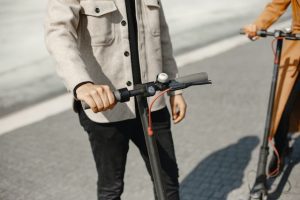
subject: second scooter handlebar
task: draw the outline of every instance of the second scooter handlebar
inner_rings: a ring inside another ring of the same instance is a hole
[[[300,40],[300,34],[295,34],[288,32],[286,32],[281,30],[277,30],[270,32],[272,31],[262,30],[258,30],[256,33],[257,36],[262,37],[267,37],[269,36],[277,38],[284,38],[288,40]],[[245,29],[240,29],[240,34],[245,34],[247,33],[243,30]]]

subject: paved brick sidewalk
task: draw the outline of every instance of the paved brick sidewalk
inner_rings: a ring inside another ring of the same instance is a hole
[[[250,43],[218,56],[194,64],[181,69],[181,74],[188,74],[206,70],[213,81],[213,86],[194,87],[196,88],[186,90],[185,95],[189,108],[186,120],[173,128],[174,140],[180,170],[181,192],[182,200],[221,200],[228,199],[233,200],[246,199],[248,192],[248,185],[253,183],[254,175],[252,171],[256,169],[259,146],[264,124],[268,92],[270,81],[272,66],[271,62],[272,58],[269,42],[262,40],[255,43]],[[96,175],[87,136],[79,125],[77,117],[70,111],[66,112],[4,135],[0,136],[0,200],[91,200],[96,199]],[[138,154],[137,150],[132,143],[128,158],[123,199],[130,200],[152,200],[152,186],[142,161]],[[293,157],[294,163],[292,170],[284,176],[279,186],[283,185],[280,200],[295,200],[300,199],[300,168],[297,164],[300,160],[300,141],[296,140]]]

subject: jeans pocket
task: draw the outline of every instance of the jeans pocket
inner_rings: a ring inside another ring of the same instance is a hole
[[[157,130],[158,129],[164,129],[169,130],[171,127],[171,123],[170,114],[167,107],[166,107],[162,109],[157,111],[154,111],[152,114],[153,129]]]

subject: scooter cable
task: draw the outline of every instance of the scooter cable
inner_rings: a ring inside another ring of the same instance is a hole
[[[276,170],[275,168],[272,172],[268,173],[269,178],[270,177],[274,177],[278,175],[280,171],[280,165],[281,163],[279,154],[277,149],[272,139],[274,138],[270,137],[269,138],[269,144],[271,144],[271,146],[277,158],[277,165]]]
[[[283,37],[279,37],[274,39],[273,38],[271,45],[272,50],[274,55],[274,62],[275,64],[279,64],[278,61],[279,60],[277,55],[276,54],[275,42],[277,42],[277,40],[281,39],[281,40],[285,39]]]
[[[154,104],[157,100],[157,99],[161,97],[166,93],[172,89],[170,88],[168,89],[167,89],[161,92],[156,96],[154,98],[151,102],[148,110],[148,134],[149,136],[153,136],[152,122],[151,113],[152,108]]]

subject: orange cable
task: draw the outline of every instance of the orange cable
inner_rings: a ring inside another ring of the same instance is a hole
[[[163,91],[155,97],[154,98],[150,104],[150,106],[148,110],[148,135],[151,136],[153,135],[152,125],[151,110],[153,106],[157,99],[163,95],[167,92],[171,90],[171,88],[170,88],[168,89],[167,89]]]

